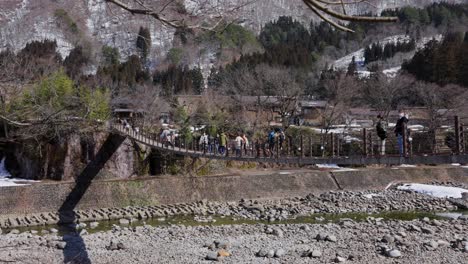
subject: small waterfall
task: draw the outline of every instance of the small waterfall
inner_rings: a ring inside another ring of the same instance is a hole
[[[0,163],[0,179],[2,178],[6,178],[11,176],[11,175],[7,170],[5,166],[5,161],[6,157],[3,157]]]

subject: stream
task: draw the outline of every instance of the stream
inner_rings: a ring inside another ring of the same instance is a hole
[[[204,226],[209,225],[213,226],[230,225],[238,225],[245,224],[249,225],[262,224],[270,225],[281,224],[316,224],[339,223],[345,221],[363,222],[366,221],[409,221],[425,218],[443,220],[456,219],[462,216],[468,216],[468,209],[448,212],[401,212],[395,211],[378,213],[374,214],[362,213],[326,214],[315,214],[308,216],[299,216],[295,218],[281,221],[271,221],[254,220],[221,216],[207,216],[200,219],[192,215],[155,218],[144,219],[138,220],[134,219],[127,225],[120,224],[118,220],[114,220],[98,221],[98,226],[94,228],[90,228],[90,222],[84,222],[85,226],[78,224],[56,225],[49,225],[13,228],[21,233],[26,232],[31,232],[43,235],[56,231],[59,235],[64,235],[79,232],[83,229],[86,229],[87,233],[93,233],[109,231],[118,226],[122,228],[132,228],[140,226],[148,225],[156,227],[176,225],[193,226]],[[3,231],[4,235],[14,229],[4,229]]]

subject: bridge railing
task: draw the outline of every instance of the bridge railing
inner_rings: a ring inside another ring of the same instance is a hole
[[[221,151],[218,144],[210,142],[210,144],[199,144],[199,138],[195,138],[189,142],[179,137],[170,141],[162,142],[158,134],[144,129],[133,128],[126,124],[113,120],[111,124],[111,128],[149,146],[176,152],[202,156],[231,157],[265,159],[303,158],[308,159],[330,157],[343,158],[357,156],[371,157],[388,156],[400,156],[400,148],[398,139],[391,128],[388,129],[384,153],[381,148],[382,143],[374,128],[366,128],[346,133],[310,134],[306,135],[301,133],[293,135],[286,135],[283,141],[278,136],[272,145],[267,140],[251,140],[248,145],[242,145],[240,150],[236,147],[236,143],[231,140],[225,150]],[[455,117],[449,121],[454,125],[441,125],[431,130],[425,129],[419,131],[403,130],[410,131],[403,136],[403,156],[451,155],[466,154],[468,141],[468,126],[464,125],[468,120]]]

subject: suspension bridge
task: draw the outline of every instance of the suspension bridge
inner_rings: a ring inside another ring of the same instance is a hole
[[[286,137],[285,141],[281,148],[277,140],[274,148],[268,150],[263,142],[255,141],[246,147],[242,147],[240,153],[235,151],[234,142],[229,142],[224,154],[219,153],[214,145],[208,146],[196,144],[193,139],[190,143],[178,140],[169,144],[159,141],[159,135],[144,131],[136,131],[118,122],[111,122],[111,128],[113,132],[153,149],[169,154],[192,157],[231,161],[263,163],[291,164],[306,165],[329,164],[348,165],[370,165],[377,164],[388,165],[411,164],[468,164],[468,154],[466,150],[466,127],[461,123],[459,117],[454,117],[454,126],[450,127],[444,126],[444,134],[453,135],[448,139],[437,135],[421,134],[425,137],[419,136],[417,144],[407,139],[408,135],[404,134],[403,145],[405,155],[399,155],[396,150],[396,139],[389,136],[387,149],[389,153],[381,156],[378,150],[379,140],[374,131],[367,129],[363,129],[360,138],[355,138],[354,142],[350,143],[344,141],[342,136],[331,133],[325,136],[326,145],[323,140],[308,136],[299,135],[294,138]],[[447,147],[447,141],[453,141],[451,147]],[[318,151],[316,143],[322,140]]]

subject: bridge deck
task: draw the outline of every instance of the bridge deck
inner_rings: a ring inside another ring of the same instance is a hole
[[[306,165],[325,164],[354,165],[361,165],[384,164],[392,165],[405,164],[446,164],[459,163],[463,164],[468,163],[468,155],[464,154],[456,155],[414,155],[410,157],[388,156],[360,156],[320,157],[277,156],[269,157],[241,156],[229,156],[221,155],[188,149],[175,146],[166,146],[162,143],[152,138],[147,136],[143,133],[137,133],[131,129],[126,129],[121,125],[112,125],[113,131],[129,138],[149,147],[173,154],[178,155],[194,157],[200,157],[212,159],[231,161],[237,161],[263,163],[294,164]]]

